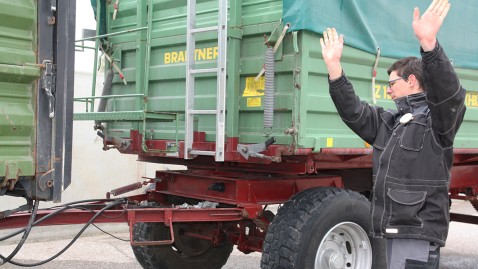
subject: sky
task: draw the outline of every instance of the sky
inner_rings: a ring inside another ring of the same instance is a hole
[[[96,24],[90,2],[90,0],[76,0],[76,40],[81,39],[82,37],[82,29],[96,29]],[[76,72],[92,73],[93,66],[94,54],[92,50],[87,50],[83,52],[76,52],[75,59],[75,68]],[[85,45],[94,47],[94,42],[86,42]]]

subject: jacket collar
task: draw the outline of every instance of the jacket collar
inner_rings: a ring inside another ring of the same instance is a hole
[[[408,95],[394,100],[399,113],[402,115],[408,113],[412,113],[412,114],[420,107],[422,107],[427,104],[426,99],[426,94],[422,92],[423,93],[419,93]]]

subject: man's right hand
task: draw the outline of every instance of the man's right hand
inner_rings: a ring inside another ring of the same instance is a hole
[[[323,32],[323,38],[320,38],[320,42],[322,50],[322,55],[327,68],[329,74],[329,78],[332,80],[339,78],[342,74],[342,68],[340,63],[340,59],[342,54],[344,41],[343,35],[339,36],[335,28],[327,28],[327,30]]]
[[[413,19],[412,26],[416,36],[422,48],[425,52],[430,51],[435,48],[436,42],[436,36],[450,8],[450,5],[447,0],[434,0],[429,7],[425,13],[420,17],[420,13],[418,8],[414,9]]]

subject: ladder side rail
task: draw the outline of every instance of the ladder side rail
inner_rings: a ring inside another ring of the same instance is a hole
[[[195,28],[196,24],[196,0],[187,0],[187,32],[186,49],[187,53],[186,66],[186,81],[185,104],[185,126],[184,149],[184,159],[191,159],[189,152],[192,149],[193,141],[194,114],[191,112],[194,111],[194,107],[195,79],[193,71],[195,68],[195,37],[193,32]]]
[[[228,0],[219,0],[218,19],[218,53],[217,66],[218,64],[217,73],[217,103],[216,126],[216,146],[215,161],[224,161],[225,141],[225,118],[226,110],[225,106],[226,100],[226,96],[227,52],[227,24],[228,4]]]

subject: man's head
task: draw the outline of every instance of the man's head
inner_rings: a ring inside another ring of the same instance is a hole
[[[414,57],[407,57],[399,60],[394,63],[387,71],[389,75],[389,84],[387,89],[387,93],[394,99],[398,98],[412,94],[419,93],[424,91],[422,87],[423,83],[422,76],[422,68],[421,59]]]

